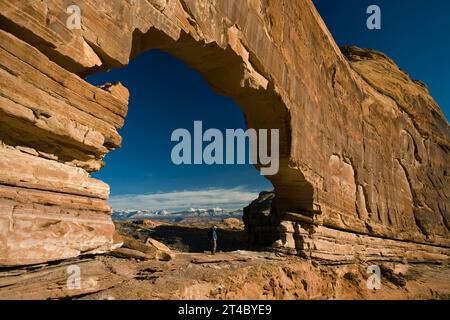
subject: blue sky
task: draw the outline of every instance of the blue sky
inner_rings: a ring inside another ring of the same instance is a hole
[[[316,6],[339,45],[356,45],[363,48],[372,48],[383,52],[391,58],[414,79],[421,80],[427,84],[431,94],[444,112],[448,120],[450,116],[450,1],[445,0],[313,0]],[[366,26],[367,15],[366,10],[369,5],[378,5],[381,10],[382,30],[368,30]]]
[[[259,191],[273,188],[270,183],[252,165],[178,166],[171,163],[171,151],[175,143],[170,141],[171,132],[179,127],[192,130],[194,121],[202,120],[204,128],[233,129],[245,127],[243,115],[238,106],[229,98],[216,95],[200,75],[175,58],[160,51],[149,51],[134,59],[127,67],[89,77],[88,81],[97,85],[107,82],[122,82],[131,92],[129,111],[124,128],[120,132],[123,137],[123,147],[105,156],[106,166],[93,176],[111,184],[111,203],[115,209],[180,209],[192,207],[220,207],[234,209],[241,207],[256,197]],[[316,5],[339,45],[352,44],[376,49],[386,53],[414,78],[422,80],[429,85],[430,91],[448,117],[450,113],[450,23],[448,19],[450,12],[450,2],[445,0],[423,1],[416,0],[376,1],[354,0],[315,0]],[[366,10],[369,4],[378,4],[382,11],[382,30],[371,31],[366,28]]]

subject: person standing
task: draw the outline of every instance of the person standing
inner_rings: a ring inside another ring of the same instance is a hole
[[[217,231],[217,227],[215,226],[213,226],[210,230],[208,234],[209,239],[210,243],[210,246],[212,255],[215,255],[217,247],[217,238],[218,240]]]

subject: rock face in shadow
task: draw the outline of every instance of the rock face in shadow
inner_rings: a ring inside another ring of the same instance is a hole
[[[121,138],[117,131],[123,125],[127,111],[128,90],[119,84],[94,87],[83,80],[83,76],[125,65],[138,53],[155,48],[163,50],[179,58],[201,73],[216,92],[232,97],[242,109],[250,128],[280,129],[280,172],[270,178],[276,194],[272,204],[273,223],[269,237],[275,237],[283,249],[307,256],[332,260],[394,258],[429,260],[448,259],[450,243],[449,217],[450,213],[450,130],[447,121],[423,84],[413,80],[384,55],[373,51],[351,48],[340,51],[311,1],[196,0],[80,1],[82,29],[67,29],[67,7],[64,1],[50,0],[45,2],[6,0],[0,3],[0,265],[15,265],[37,263],[114,249],[114,229],[107,204],[109,189],[103,182],[91,178],[90,173],[100,170],[107,153],[121,146]]]

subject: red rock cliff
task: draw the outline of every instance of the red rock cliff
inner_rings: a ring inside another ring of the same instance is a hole
[[[109,250],[114,246],[107,185],[90,177],[90,173],[101,169],[105,155],[122,144],[117,130],[123,125],[127,110],[128,92],[121,84],[95,88],[82,79],[86,75],[127,64],[131,58],[146,50],[156,48],[169,52],[200,72],[217,92],[232,97],[241,107],[250,128],[280,128],[280,174],[269,178],[275,187],[270,232],[279,238],[279,245],[313,258],[340,260],[371,259],[444,260],[450,256],[450,221],[450,132],[447,120],[422,83],[413,80],[382,53],[348,47],[341,53],[311,1],[199,0],[78,1],[81,10],[82,29],[70,31],[66,26],[68,1],[31,1],[5,0],[0,2],[0,141],[0,265],[31,264]]]

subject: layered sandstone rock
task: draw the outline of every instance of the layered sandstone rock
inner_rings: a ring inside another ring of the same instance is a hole
[[[127,109],[128,91],[119,84],[95,88],[81,78],[98,71],[126,65],[131,58],[146,50],[156,48],[169,52],[200,72],[218,93],[230,96],[241,106],[250,128],[280,128],[280,172],[270,178],[275,189],[270,228],[280,230],[284,221],[293,222],[295,232],[285,231],[276,234],[284,246],[312,256],[315,249],[324,258],[340,259],[361,256],[371,259],[381,255],[364,250],[348,251],[357,241],[364,248],[374,241],[374,247],[392,248],[393,256],[400,255],[404,244],[420,245],[421,259],[448,257],[450,244],[449,215],[450,130],[446,119],[423,85],[411,79],[383,54],[349,47],[342,54],[310,1],[196,0],[79,1],[82,27],[79,31],[66,28],[68,1],[31,1],[5,0],[0,3],[0,137],[1,141],[0,180],[0,265],[11,265],[33,263],[64,258],[87,252],[100,252],[114,247],[114,230],[106,203],[108,187],[88,175],[100,169],[104,155],[122,144],[117,131],[123,124]],[[288,239],[290,234],[295,234],[296,240]]]

